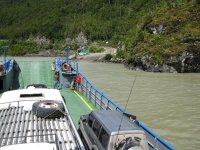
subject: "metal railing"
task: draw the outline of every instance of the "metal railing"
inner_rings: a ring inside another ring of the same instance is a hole
[[[112,100],[109,98],[102,92],[95,87],[83,74],[79,72],[78,75],[80,75],[82,80],[80,85],[76,86],[78,87],[77,90],[88,98],[98,109],[109,110],[118,110],[122,112],[124,112],[123,109]]]
[[[71,61],[70,64],[71,67],[76,71],[77,75],[80,75],[82,80],[80,84],[77,84],[77,91],[78,91],[87,97],[98,109],[109,110],[115,110],[123,112],[121,113],[126,113],[126,111],[117,104],[111,99],[107,97],[104,93],[97,89],[79,70],[80,70],[78,66],[78,62]],[[143,124],[137,120],[136,119],[136,124],[142,128],[146,133],[147,137],[152,140],[149,140],[148,142],[150,149],[163,150],[175,150],[173,147],[157,135],[151,130]]]

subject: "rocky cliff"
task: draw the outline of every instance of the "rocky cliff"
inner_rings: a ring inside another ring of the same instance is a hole
[[[132,37],[128,40],[126,53],[128,57],[125,62],[125,66],[130,69],[141,70],[152,72],[177,72],[181,73],[196,72],[200,72],[200,5],[192,3],[188,3],[174,6],[163,9],[159,9],[155,14],[147,15],[146,20],[149,20],[145,22],[140,30],[136,32],[132,32]]]

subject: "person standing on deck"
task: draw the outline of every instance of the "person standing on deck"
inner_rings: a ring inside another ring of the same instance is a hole
[[[59,72],[57,71],[55,71],[54,78],[54,89],[58,89],[59,85]]]

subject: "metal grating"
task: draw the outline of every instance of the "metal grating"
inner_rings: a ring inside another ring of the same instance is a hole
[[[10,107],[10,108],[2,110],[0,110],[0,147],[14,144],[42,142],[46,142],[54,144],[56,144],[57,149],[61,149],[65,150],[72,149],[76,149],[76,144],[71,132],[70,133],[68,122],[66,118],[66,117],[57,118],[53,119],[46,119],[34,116],[32,112],[33,111],[27,111],[23,110],[23,107]]]

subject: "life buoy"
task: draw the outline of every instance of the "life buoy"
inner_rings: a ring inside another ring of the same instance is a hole
[[[66,63],[65,62],[62,66],[62,70],[68,72],[70,69],[70,65]]]

